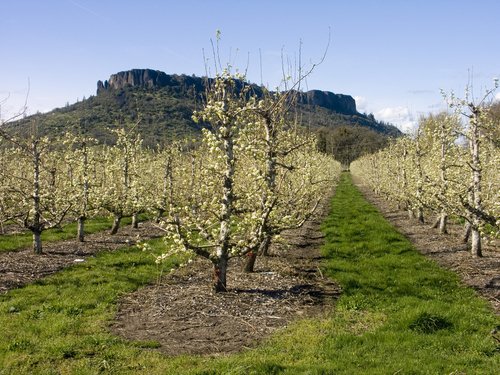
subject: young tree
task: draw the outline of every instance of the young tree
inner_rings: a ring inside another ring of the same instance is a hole
[[[279,200],[272,190],[289,192],[288,201],[310,210],[311,195],[307,192],[314,191],[316,200],[318,191],[309,188],[324,177],[291,173],[296,170],[306,170],[310,161],[307,157],[297,158],[292,151],[302,147],[292,147],[294,141],[279,128],[275,121],[268,121],[267,131],[265,119],[256,109],[264,109],[266,104],[251,93],[251,87],[245,84],[238,88],[241,82],[226,72],[216,78],[207,96],[207,103],[202,111],[195,113],[195,118],[209,123],[212,127],[204,132],[201,146],[194,153],[193,183],[196,187],[191,195],[180,199],[184,203],[175,207],[166,227],[168,242],[167,252],[159,260],[175,252],[188,250],[211,261],[213,268],[213,291],[220,292],[227,290],[226,277],[229,258],[243,256],[259,249],[265,241],[270,239],[277,227],[271,224],[281,219],[283,228],[297,225],[297,210],[293,211],[294,204],[283,205],[277,210]],[[275,149],[275,143],[283,143],[286,147]],[[302,139],[302,144],[311,144],[310,140]],[[198,168],[197,160],[203,161],[202,168]],[[303,177],[297,179],[289,178],[288,175]],[[295,159],[303,163],[300,168]]]
[[[174,216],[173,220],[168,228],[174,240],[173,244],[192,251],[196,254],[209,259],[213,265],[213,289],[217,292],[226,291],[226,278],[228,262],[231,250],[232,240],[238,234],[234,228],[236,215],[234,207],[236,194],[234,181],[236,160],[234,147],[238,140],[240,130],[244,123],[247,89],[243,88],[239,94],[236,89],[236,81],[227,72],[215,79],[213,87],[207,94],[207,103],[203,111],[194,114],[194,119],[208,122],[211,126],[211,131],[204,131],[203,144],[211,158],[208,170],[216,176],[203,181],[202,190],[207,193],[206,200],[213,193],[212,202],[200,202],[200,211],[204,211],[202,217],[192,217],[192,207],[186,207],[182,213],[184,218],[181,222],[180,213]],[[194,237],[196,232],[206,240],[201,243]]]
[[[325,157],[316,151],[316,137],[301,132],[296,126],[291,126],[287,120],[288,109],[293,103],[294,92],[289,91],[285,93],[265,93],[264,98],[256,98],[254,106],[249,114],[249,125],[244,130],[247,143],[254,145],[254,149],[260,149],[260,152],[253,152],[249,158],[254,164],[261,182],[259,201],[261,205],[254,210],[260,214],[256,235],[258,246],[249,252],[244,270],[248,272],[253,272],[256,258],[258,254],[267,255],[272,239],[286,229],[299,228],[314,212],[319,201],[316,197],[322,197],[324,192],[319,192],[317,188],[324,188],[323,181],[314,184],[307,175],[313,168],[314,162],[310,162],[307,166],[300,165],[299,161],[306,155],[325,161]],[[301,178],[305,181],[311,182],[308,188],[309,197],[302,196],[303,201],[298,201],[301,192],[291,192],[289,182]],[[338,173],[330,157],[327,165],[331,167],[331,172],[326,179],[330,178],[329,182],[332,183]],[[319,180],[326,175],[317,173]],[[290,220],[283,220],[284,216]]]
[[[441,113],[436,115],[431,115],[421,120],[420,127],[422,132],[425,137],[429,152],[428,156],[425,161],[426,181],[427,185],[425,190],[427,206],[433,210],[436,214],[436,218],[431,228],[437,228],[442,235],[447,233],[448,218],[449,214],[457,214],[457,206],[455,197],[457,188],[454,176],[454,172],[459,166],[456,160],[460,160],[460,150],[456,144],[458,136],[459,122],[456,116],[445,113]]]
[[[422,164],[425,152],[424,150],[425,144],[422,131],[418,128],[414,139],[411,145],[411,155],[412,159],[411,163],[413,175],[412,181],[414,182],[412,202],[413,200],[413,211],[416,215],[416,219],[421,223],[424,223],[424,186],[424,173]]]
[[[97,187],[97,204],[111,213],[114,219],[110,234],[116,234],[120,226],[122,217],[130,217],[144,209],[144,203],[143,199],[145,195],[141,180],[147,180],[147,177],[142,178],[141,173],[141,159],[143,155],[142,141],[141,137],[132,130],[127,132],[125,129],[118,129],[116,132],[118,138],[115,146],[105,146],[102,152],[102,156],[99,167],[98,178],[100,183]]]
[[[47,138],[41,138],[36,135],[36,125],[33,129],[34,135],[27,139],[19,140],[0,129],[0,135],[11,144],[10,148],[3,150],[4,167],[1,172],[4,198],[2,200],[2,210],[4,218],[15,221],[23,227],[30,230],[33,235],[33,250],[37,255],[42,253],[41,233],[46,229],[59,226],[71,208],[71,202],[66,201],[65,197],[64,178],[60,162],[50,149],[51,143]]]
[[[142,179],[145,186],[145,193],[146,205],[151,214],[156,217],[157,224],[166,215],[171,212],[176,200],[180,198],[177,193],[182,185],[182,180],[190,179],[186,177],[190,175],[185,166],[187,162],[187,155],[183,155],[182,151],[183,145],[179,142],[173,142],[152,152],[145,153],[144,165],[142,171],[146,173],[147,178]],[[185,187],[189,186],[187,182]]]
[[[488,116],[488,108],[485,103],[498,86],[498,80],[496,80],[494,89],[487,91],[480,101],[476,104],[469,94],[469,88],[466,92],[465,99],[457,98],[453,93],[448,96],[444,95],[448,102],[449,107],[453,109],[457,115],[463,116],[466,120],[461,134],[467,141],[469,157],[466,164],[469,170],[470,178],[467,197],[462,197],[462,203],[465,210],[465,217],[470,226],[471,238],[471,254],[475,257],[482,257],[481,230],[485,222],[487,222],[494,226],[498,225],[495,217],[485,210],[482,191],[484,186],[483,175],[483,167],[484,153],[481,145],[485,139],[485,134],[490,134],[493,130],[493,123],[491,117]]]
[[[96,161],[99,155],[97,144],[97,140],[92,138],[81,135],[77,136],[66,134],[60,141],[63,147],[59,152],[61,160],[64,160],[64,165],[66,172],[66,183],[68,186],[68,191],[67,200],[72,202],[72,206],[71,213],[77,217],[77,237],[78,241],[83,242],[85,237],[85,223],[87,219],[98,211],[96,192],[96,186],[98,185],[97,176],[95,173],[96,165]]]

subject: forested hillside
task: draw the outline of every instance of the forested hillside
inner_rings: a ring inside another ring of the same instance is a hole
[[[146,145],[164,144],[186,136],[199,135],[202,128],[209,125],[202,123],[195,123],[192,118],[193,111],[201,109],[206,99],[205,95],[207,84],[212,83],[212,79],[183,75],[169,75],[159,71],[147,69],[135,69],[114,74],[106,81],[98,81],[96,95],[44,114],[37,114],[9,124],[4,124],[6,129],[20,135],[32,134],[35,128],[38,134],[42,136],[57,137],[68,131],[74,133],[82,133],[96,138],[105,143],[112,143],[116,140],[110,130],[137,123],[137,129],[143,138]],[[373,116],[357,112],[355,102],[351,96],[316,90],[305,92],[299,92],[294,95],[296,104],[290,114],[290,121],[297,122],[311,130],[332,129],[343,126],[372,130],[385,136],[397,136],[402,133],[395,127],[375,120]],[[256,85],[252,85],[254,93],[262,95],[262,88]]]

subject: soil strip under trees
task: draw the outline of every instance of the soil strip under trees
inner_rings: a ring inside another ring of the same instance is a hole
[[[160,350],[169,355],[192,354],[221,354],[237,352],[252,346],[261,341],[278,329],[285,327],[294,320],[321,316],[330,311],[334,301],[340,293],[340,288],[330,279],[323,277],[320,267],[320,248],[324,238],[319,226],[328,213],[330,201],[325,199],[315,216],[309,219],[301,229],[287,231],[282,235],[288,244],[288,249],[279,244],[271,246],[270,256],[258,258],[254,273],[243,273],[245,259],[232,258],[229,268],[227,282],[228,292],[214,293],[210,285],[211,271],[205,264],[206,260],[199,258],[184,268],[179,269],[166,276],[157,284],[138,290],[122,299],[111,331],[130,340],[155,341],[160,344]]]
[[[457,273],[465,284],[471,286],[481,295],[490,301],[496,314],[500,314],[500,251],[498,244],[484,244],[483,251],[483,257],[479,258],[472,257],[466,245],[461,241],[464,225],[449,224],[448,229],[449,234],[439,234],[437,229],[430,228],[435,217],[428,217],[428,223],[421,223],[414,219],[409,219],[406,211],[398,210],[396,206],[381,196],[377,195],[357,177],[352,179],[367,200],[378,208],[384,217],[412,242],[418,251],[437,262],[441,266]]]

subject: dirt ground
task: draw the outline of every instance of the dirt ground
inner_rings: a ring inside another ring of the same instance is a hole
[[[358,180],[354,179],[355,183],[362,192],[366,199],[379,208],[384,217],[388,220],[403,234],[410,240],[421,253],[434,260],[440,265],[457,273],[465,284],[474,288],[480,295],[489,300],[496,314],[500,314],[500,250],[498,246],[483,244],[483,258],[473,258],[468,250],[467,245],[462,243],[460,239],[463,232],[463,225],[449,225],[449,234],[439,234],[436,230],[431,228],[429,223],[422,224],[413,219],[409,219],[407,213],[398,209],[394,204],[375,194]],[[427,218],[430,223],[435,218]]]
[[[279,245],[273,246],[269,257],[258,257],[254,273],[242,273],[243,260],[231,259],[228,275],[228,292],[215,294],[210,290],[211,265],[200,259],[162,279],[158,284],[149,286],[129,295],[122,299],[112,331],[128,339],[146,341],[153,340],[160,343],[160,350],[168,355],[191,354],[225,354],[240,351],[245,348],[252,347],[278,329],[286,327],[292,321],[303,318],[323,316],[339,295],[341,290],[333,281],[323,277],[320,268],[321,255],[319,250],[324,237],[319,228],[322,221],[328,212],[328,200],[325,200],[317,215],[306,223],[301,229],[287,232],[283,236],[289,244],[288,250]]]

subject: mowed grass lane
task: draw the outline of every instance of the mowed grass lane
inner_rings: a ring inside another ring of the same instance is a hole
[[[32,233],[27,230],[23,230],[21,233],[7,234],[0,235],[0,253],[5,252],[22,250],[32,246],[33,238]],[[76,239],[77,233],[77,222],[72,222],[59,227],[46,230],[42,232],[42,243],[48,243],[71,239]],[[85,235],[101,232],[110,229],[112,225],[113,219],[109,217],[99,217],[90,219],[85,222]],[[131,218],[122,218],[121,225],[123,226],[131,223]]]

